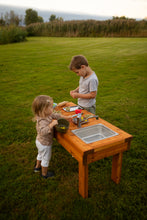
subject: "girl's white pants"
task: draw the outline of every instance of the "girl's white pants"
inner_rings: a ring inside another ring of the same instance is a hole
[[[48,146],[42,145],[37,139],[36,141],[36,146],[38,150],[37,160],[41,161],[41,166],[44,167],[48,167],[49,165],[50,160],[51,158],[52,150],[52,146]]]

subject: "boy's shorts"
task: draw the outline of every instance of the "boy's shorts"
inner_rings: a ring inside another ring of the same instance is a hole
[[[47,167],[49,166],[49,162],[51,158],[52,148],[52,146],[48,146],[42,145],[37,139],[36,141],[36,146],[38,150],[37,160],[41,161],[41,166],[43,167]]]
[[[88,111],[94,114],[95,114],[96,110],[96,105],[94,104],[93,106],[89,107],[81,107]]]

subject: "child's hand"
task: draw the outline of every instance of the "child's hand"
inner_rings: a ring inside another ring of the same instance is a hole
[[[78,94],[80,93],[74,92],[71,91],[70,94],[73,98],[78,98]]]
[[[71,121],[72,120],[72,116],[63,116],[66,120]]]
[[[72,96],[73,92],[73,91],[74,90],[70,91],[70,95]]]
[[[52,128],[59,123],[58,122],[57,120],[54,120],[50,123],[49,127]]]
[[[57,120],[53,120],[52,124],[53,122],[53,126],[54,126],[58,124],[58,121]]]

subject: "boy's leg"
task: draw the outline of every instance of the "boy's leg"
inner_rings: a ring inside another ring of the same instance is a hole
[[[94,105],[90,107],[83,107],[84,109],[94,114],[95,114],[96,110],[96,105]]]

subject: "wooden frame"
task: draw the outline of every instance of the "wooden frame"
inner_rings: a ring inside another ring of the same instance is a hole
[[[84,127],[100,123],[103,124],[114,131],[118,133],[118,135],[113,137],[98,141],[94,142],[95,143],[87,144],[85,143],[72,133],[71,130],[77,129],[77,126],[73,123],[71,121],[69,129],[67,133],[63,134],[56,132],[56,138],[59,143],[72,155],[76,158],[75,159],[79,162],[79,191],[80,195],[84,198],[88,198],[88,164],[106,157],[113,156],[112,163],[112,167],[111,178],[117,185],[120,181],[122,164],[122,160],[123,152],[128,150],[130,148],[130,144],[132,139],[132,136],[124,131],[116,127],[111,124],[100,118],[97,121],[95,118],[91,118],[87,124],[82,125],[82,127]],[[57,107],[56,109],[61,111],[63,115],[67,115],[76,114],[73,112],[66,112],[61,108],[63,107]],[[71,106],[75,105],[75,104],[71,102],[66,104],[66,106]],[[90,113],[85,110],[81,110],[84,114],[88,114]]]

